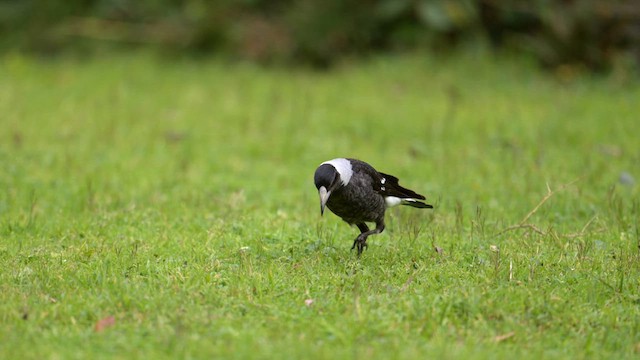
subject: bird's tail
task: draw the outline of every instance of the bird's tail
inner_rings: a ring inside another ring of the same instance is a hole
[[[384,173],[380,173],[384,180],[382,188],[387,207],[390,207],[398,205],[405,205],[417,208],[433,208],[433,206],[418,200],[425,200],[424,196],[415,192],[415,191],[400,186],[398,178]]]
[[[433,208],[433,206],[413,198],[402,198],[394,196],[389,196],[385,197],[386,207],[393,207],[399,205],[404,205],[411,206],[417,208]]]
[[[401,199],[401,205],[405,205],[417,208],[433,208],[433,206],[417,200],[416,199],[408,198],[403,198],[405,199]]]

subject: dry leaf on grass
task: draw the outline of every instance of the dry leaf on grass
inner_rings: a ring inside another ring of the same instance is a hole
[[[494,337],[494,342],[498,343],[508,339],[514,336],[515,336],[515,332],[513,331],[511,332],[510,332],[500,335]]]
[[[115,324],[115,319],[113,316],[109,316],[104,318],[97,321],[94,328],[95,332],[101,332],[110,327],[114,326]]]

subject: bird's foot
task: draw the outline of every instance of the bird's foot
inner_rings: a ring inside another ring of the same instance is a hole
[[[358,236],[354,241],[353,245],[351,249],[352,251],[355,247],[357,250],[357,255],[360,256],[364,249],[368,248],[368,244],[366,242],[366,237],[360,236]]]

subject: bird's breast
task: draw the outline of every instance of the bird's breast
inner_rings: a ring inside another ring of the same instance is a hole
[[[384,218],[385,208],[385,201],[383,197],[372,189],[371,190],[359,188],[355,186],[347,186],[335,191],[330,197],[327,202],[327,207],[333,212],[344,220],[349,223],[370,222],[374,222]]]

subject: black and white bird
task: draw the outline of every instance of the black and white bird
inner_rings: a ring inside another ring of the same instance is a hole
[[[361,232],[354,241],[352,249],[357,248],[359,256],[367,245],[366,241],[368,236],[381,233],[385,227],[384,217],[386,209],[398,205],[406,205],[418,208],[432,208],[433,206],[420,201],[425,200],[424,196],[401,186],[397,177],[379,172],[366,162],[349,158],[338,158],[321,163],[315,172],[314,179],[320,198],[321,216],[324,212],[325,206],[350,225],[356,225]],[[370,230],[366,223],[374,222],[376,227]]]

